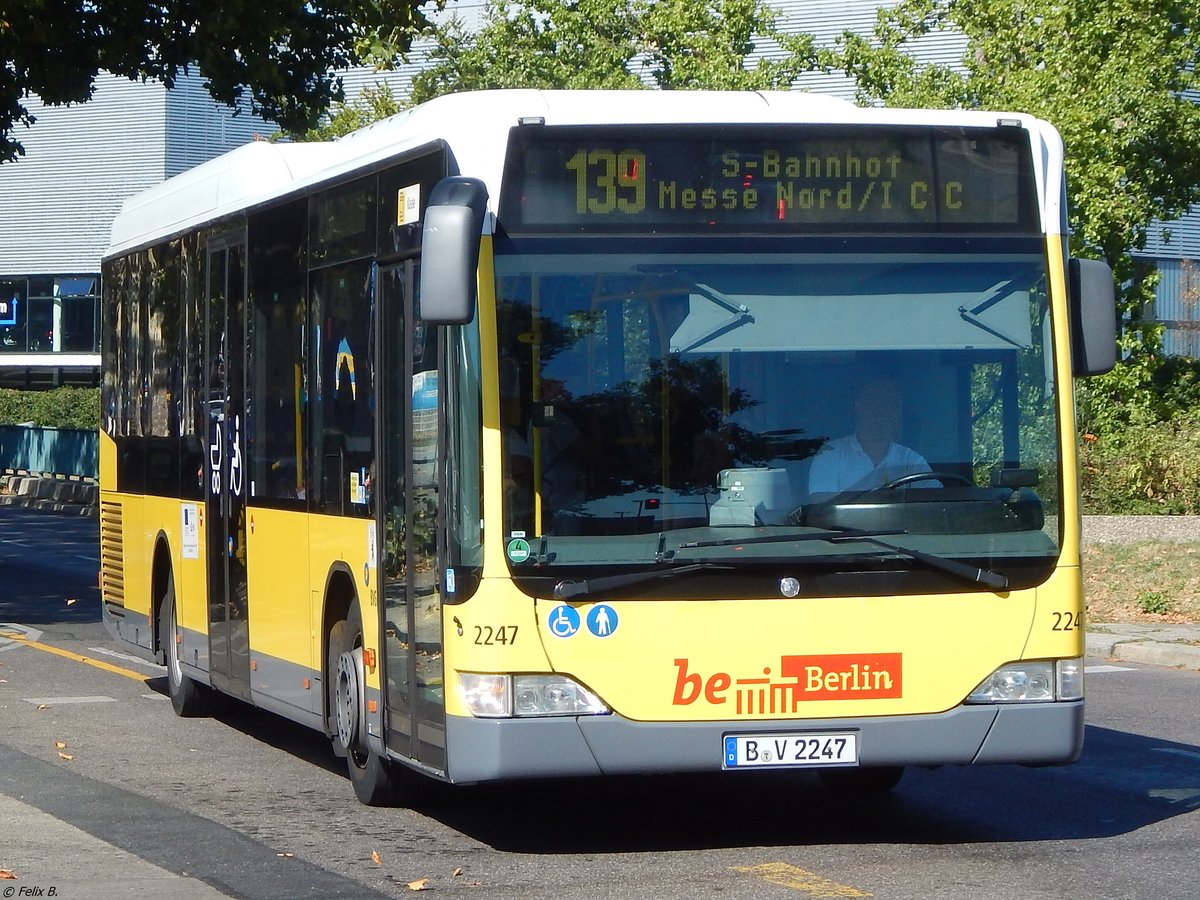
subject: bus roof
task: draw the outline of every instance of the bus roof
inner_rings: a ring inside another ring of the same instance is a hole
[[[480,178],[488,185],[493,210],[498,196],[508,131],[522,119],[551,125],[616,124],[720,124],[851,123],[994,126],[999,118],[1018,121],[1034,135],[1035,158],[1040,158],[1038,190],[1048,231],[1057,231],[1060,198],[1044,173],[1061,172],[1063,146],[1052,126],[1025,114],[974,111],[862,108],[835,98],[796,91],[760,92],[706,91],[569,91],[507,90],[449,94],[372,124],[335,141],[300,143],[252,142],[187,171],[126,200],[113,224],[107,257],[161,241],[197,227],[380,164],[397,155],[442,140],[451,148],[460,172]]]

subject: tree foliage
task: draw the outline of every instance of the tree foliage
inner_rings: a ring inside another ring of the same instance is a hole
[[[86,102],[92,95],[97,74],[102,70],[132,79],[160,81],[169,86],[193,65],[206,80],[209,93],[218,101],[232,105],[248,95],[253,111],[293,132],[312,127],[331,102],[342,99],[342,84],[335,71],[365,62],[389,64],[409,48],[410,38],[428,25],[417,0],[257,0],[218,0],[214,3],[179,0],[163,3],[122,0],[0,0],[0,163],[24,153],[16,128],[35,122],[25,103],[30,95],[37,95],[47,106]]]
[[[543,88],[788,89],[800,73],[813,67],[816,53],[810,36],[782,32],[777,11],[758,0],[488,0],[481,27],[469,27],[456,17],[436,30],[430,67],[414,76],[412,98],[416,103],[453,91],[500,88]],[[767,54],[755,60],[756,50]]]
[[[365,88],[353,100],[335,104],[326,118],[317,126],[297,135],[291,135],[295,139],[305,141],[328,141],[343,136],[380,120],[399,113],[404,107],[385,81]]]
[[[12,425],[28,423],[44,427],[96,430],[100,422],[100,403],[99,388],[60,387],[51,390],[41,391],[30,391],[10,389],[0,389],[0,425]]]
[[[1102,256],[1113,266],[1120,290],[1124,360],[1113,373],[1080,386],[1086,425],[1114,428],[1136,416],[1154,415],[1153,374],[1160,361],[1161,326],[1143,316],[1154,297],[1154,272],[1137,263],[1131,252],[1144,247],[1152,221],[1175,219],[1200,199],[1200,108],[1186,95],[1198,87],[1194,64],[1200,50],[1200,7],[1187,3],[1147,3],[1140,0],[902,0],[896,7],[880,10],[873,36],[844,34],[836,48],[823,54],[822,62],[855,78],[861,102],[903,106],[959,107],[1026,111],[1051,121],[1062,134],[1066,148],[1076,255]],[[911,49],[922,38],[946,30],[966,36],[966,52],[958,66],[920,63]]]

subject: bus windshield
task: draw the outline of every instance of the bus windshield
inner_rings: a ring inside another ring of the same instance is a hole
[[[689,239],[650,238],[536,239],[496,239],[496,259],[506,540],[513,569],[530,566],[602,571],[694,562],[860,568],[898,559],[897,547],[994,568],[1048,571],[1058,553],[1058,442],[1044,243],[1037,237],[777,239],[698,235]],[[886,535],[885,545],[848,540],[801,540],[805,534]]]

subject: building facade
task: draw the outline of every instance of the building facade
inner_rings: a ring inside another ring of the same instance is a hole
[[[83,105],[48,107],[31,97],[28,105],[37,123],[17,133],[27,152],[16,161],[0,165],[0,387],[42,387],[60,384],[96,384],[99,365],[99,270],[113,220],[125,198],[274,129],[243,108],[235,111],[212,101],[197,74],[180,77],[171,91],[157,83],[139,83],[103,73],[97,80],[94,98]]]

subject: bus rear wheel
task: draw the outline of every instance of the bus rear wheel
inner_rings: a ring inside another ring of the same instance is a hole
[[[394,806],[401,801],[401,773],[396,766],[381,757],[368,747],[366,731],[366,706],[361,615],[356,604],[346,620],[337,622],[330,630],[327,655],[327,682],[329,686],[330,730],[335,754],[346,758],[348,773],[358,800],[367,806]]]
[[[178,630],[175,591],[173,573],[169,573],[159,610],[159,633],[166,663],[168,692],[175,713],[182,717],[197,717],[209,715],[212,708],[212,690],[207,686],[199,683],[183,673],[179,655]]]

